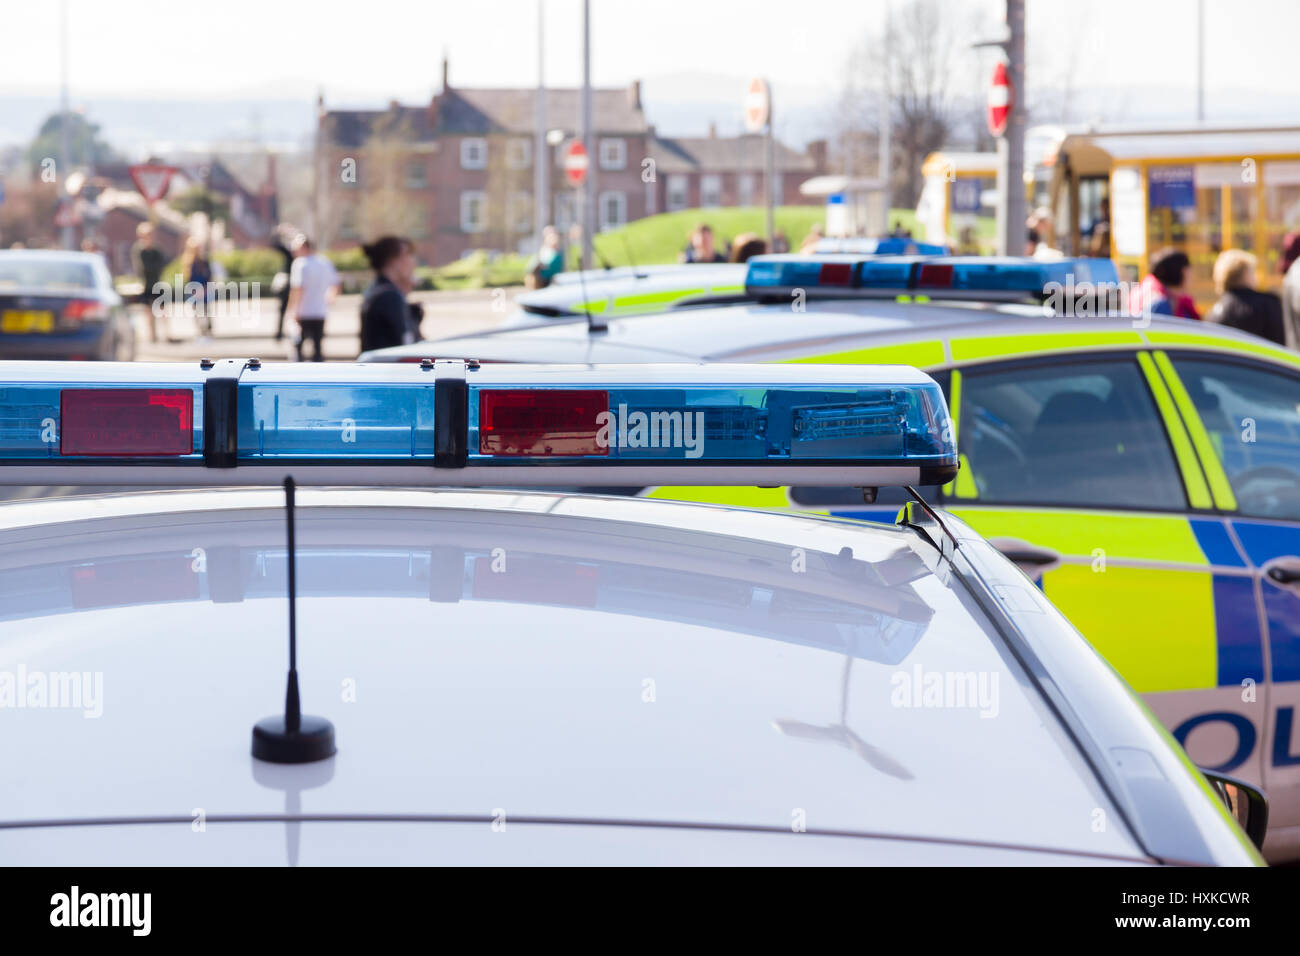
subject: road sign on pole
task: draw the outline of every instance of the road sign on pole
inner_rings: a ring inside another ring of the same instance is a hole
[[[745,100],[744,113],[746,130],[751,133],[760,133],[769,122],[771,101],[770,92],[767,82],[761,78],[754,78],[750,82]]]
[[[586,179],[589,167],[589,159],[586,148],[581,141],[575,140],[566,148],[563,161],[563,166],[566,177],[570,184],[576,187],[582,185]]]
[[[1011,88],[1006,63],[999,61],[995,67],[987,98],[987,121],[990,134],[995,137],[1000,137],[1005,134],[1012,107],[1013,93]]]
[[[1006,20],[1003,35],[997,39],[975,43],[975,47],[998,47],[1005,53],[1006,61],[997,65],[989,92],[988,121],[990,130],[997,138],[998,168],[997,251],[999,255],[1014,255],[1024,248],[1026,218],[1025,213],[1024,155],[1027,118],[1022,96],[1018,95],[1024,88],[1025,62],[1025,0],[1005,0]]]
[[[766,236],[769,250],[773,248],[774,240],[775,168],[772,117],[772,99],[769,85],[765,79],[757,77],[750,81],[744,104],[744,120],[746,130],[751,133],[765,132],[764,154],[765,177]]]
[[[171,178],[177,167],[155,164],[137,164],[128,167],[129,173],[138,190],[150,206],[165,195],[170,184]]]

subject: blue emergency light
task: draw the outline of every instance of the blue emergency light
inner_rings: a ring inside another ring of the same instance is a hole
[[[1116,286],[1119,281],[1117,269],[1110,259],[1080,258],[1052,260],[1006,257],[913,256],[837,254],[756,256],[749,261],[745,284],[748,295],[786,298],[800,289],[809,296],[856,296],[877,297],[901,295],[1003,301],[1043,300],[1056,289]]]
[[[277,484],[289,473],[300,483],[363,485],[601,486],[670,484],[863,486],[941,484],[956,475],[957,459],[947,408],[939,386],[923,372],[905,366],[703,365],[532,366],[454,361],[374,365],[277,364],[230,360],[198,366],[163,364],[0,363],[0,484]]]

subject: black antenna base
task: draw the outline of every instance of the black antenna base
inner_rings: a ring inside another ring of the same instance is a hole
[[[330,721],[319,716],[301,715],[297,731],[286,730],[285,716],[278,715],[262,719],[254,726],[252,734],[252,754],[254,758],[272,763],[286,764],[309,763],[329,758],[336,753],[334,726]]]

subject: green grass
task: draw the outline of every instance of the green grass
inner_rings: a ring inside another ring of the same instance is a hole
[[[705,222],[713,228],[719,252],[738,235],[745,232],[766,234],[766,213],[762,207],[694,209],[654,215],[596,235],[594,242],[598,267],[607,262],[610,266],[670,264],[678,262],[695,224]],[[479,288],[521,283],[527,263],[526,258],[506,253],[489,262],[487,252],[476,251],[458,261],[428,271],[437,287],[449,289]],[[822,205],[810,206],[782,206],[775,209],[775,228],[785,233],[793,251],[797,251],[814,224],[824,222],[825,210]],[[915,211],[895,208],[889,216],[890,225],[898,223],[917,234]],[[570,269],[576,269],[580,259],[580,248],[575,245],[569,249],[567,262]]]
[[[435,287],[441,289],[469,289],[522,284],[527,261],[525,257],[515,254],[501,254],[490,260],[487,251],[477,250],[457,261],[428,271]],[[417,275],[425,271],[418,270]]]

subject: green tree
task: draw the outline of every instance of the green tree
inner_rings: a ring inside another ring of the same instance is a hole
[[[208,189],[203,184],[195,184],[175,198],[168,201],[173,209],[186,215],[197,213],[206,213],[211,221],[223,220],[229,221],[230,215],[228,202],[218,193]]]
[[[119,161],[120,157],[105,140],[99,136],[100,127],[79,113],[71,112],[66,114],[68,127],[68,141],[70,156],[61,159],[70,166]],[[50,158],[57,160],[61,158],[62,142],[61,131],[65,114],[55,112],[46,118],[28,149],[27,156],[32,167],[38,172],[43,161]]]

